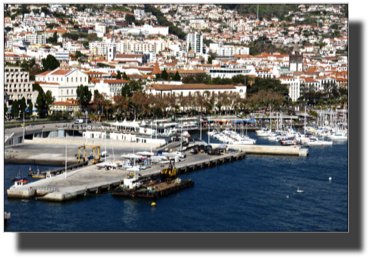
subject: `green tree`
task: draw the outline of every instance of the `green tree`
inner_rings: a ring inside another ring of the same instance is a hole
[[[54,44],[55,43],[59,42],[58,41],[58,36],[57,32],[54,32],[53,37]]]
[[[44,113],[44,108],[45,102],[44,97],[44,93],[43,91],[39,91],[39,94],[38,94],[35,106],[39,115],[42,116]]]
[[[43,92],[43,90],[41,86],[37,83],[34,83],[33,86],[33,90],[35,90],[39,92]]]
[[[130,84],[131,83],[128,83],[124,84],[123,88],[122,86],[121,94],[123,97],[127,97],[126,96],[130,98],[131,96],[132,98],[133,91],[132,93],[132,88]]]
[[[117,75],[116,79],[121,79],[121,72],[119,71],[117,71]]]
[[[181,76],[180,76],[178,71],[176,71],[176,72],[173,79],[175,81],[181,81]]]
[[[7,115],[8,108],[6,103],[4,103],[4,119],[6,119]]]
[[[20,102],[20,113],[21,117],[23,117],[27,106],[26,107],[26,102],[25,97],[23,97]]]
[[[165,68],[164,68],[163,72],[161,74],[162,79],[167,80],[169,75],[168,74]]]
[[[83,111],[88,106],[90,101],[91,101],[92,95],[91,91],[87,88],[89,87],[87,86],[80,85],[79,87],[78,85],[76,92],[77,96],[77,100],[81,107]]]
[[[11,111],[12,117],[17,119],[19,116],[19,105],[18,100],[14,100],[12,104],[12,109]]]
[[[135,19],[134,15],[127,13],[125,16],[125,21],[129,24],[130,24],[135,21]]]
[[[28,63],[25,59],[21,64],[22,65],[20,65],[23,71],[29,71],[30,67],[29,66],[29,61]]]
[[[45,93],[44,98],[44,107],[46,111],[49,111],[50,107],[51,104],[54,103],[55,99],[56,98],[52,96],[52,92],[49,90]]]
[[[33,115],[33,103],[31,100],[28,105],[29,113],[30,116]]]
[[[95,95],[99,95],[99,91],[96,89],[95,91],[94,89],[94,98],[95,96]]]
[[[127,73],[123,72],[122,79],[125,80],[129,80],[129,77],[125,74]]]
[[[53,70],[59,67],[60,65],[59,61],[53,56],[49,54],[47,57],[48,58],[43,58],[42,61],[43,67],[43,71],[52,70]]]

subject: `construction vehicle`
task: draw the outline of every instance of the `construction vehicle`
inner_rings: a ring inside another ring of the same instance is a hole
[[[175,167],[175,159],[170,159],[169,165],[167,169],[162,169],[161,172],[161,176],[164,177],[175,177],[177,174],[177,169]]]

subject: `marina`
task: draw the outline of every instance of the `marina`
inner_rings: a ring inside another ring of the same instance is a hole
[[[25,163],[42,166],[35,168],[28,167],[33,176],[28,177],[28,182],[17,187],[7,187],[6,197],[10,203],[40,203],[45,207],[49,203],[69,205],[75,201],[93,204],[92,199],[102,199],[107,196],[110,203],[123,201],[141,204],[144,199],[153,200],[154,205],[149,205],[152,209],[161,208],[161,201],[193,193],[186,199],[194,199],[193,195],[203,195],[209,191],[205,186],[210,185],[221,200],[227,193],[236,196],[232,199],[242,198],[238,191],[242,185],[247,186],[242,180],[253,181],[258,171],[266,170],[270,173],[269,168],[282,170],[286,169],[285,178],[279,180],[287,185],[286,176],[292,171],[286,168],[289,163],[307,161],[314,158],[313,153],[325,148],[313,147],[314,139],[321,141],[333,150],[347,144],[344,139],[328,140],[329,136],[346,132],[341,128],[338,132],[332,127],[304,126],[304,130],[300,129],[295,130],[289,125],[284,126],[279,120],[280,127],[258,128],[252,131],[247,124],[241,122],[228,127],[202,127],[197,130],[188,126],[185,131],[182,127],[176,128],[176,123],[167,122],[169,126],[159,123],[162,130],[159,134],[165,134],[164,142],[156,142],[155,132],[151,123],[147,122],[137,132],[127,128],[112,128],[112,125],[104,125],[90,129],[58,127],[48,133],[35,136],[24,140],[23,144],[7,147],[5,162],[11,165]],[[302,199],[313,193],[301,180],[297,184],[292,186],[293,192]],[[160,177],[171,162],[175,163],[176,177],[164,179]],[[231,179],[225,171],[230,170],[229,165],[236,169],[228,172],[237,176]],[[283,198],[289,200],[296,199],[289,191]],[[46,169],[43,165],[59,164],[61,167]],[[248,177],[239,174],[244,170],[251,170]],[[269,160],[276,161],[267,166],[261,166]],[[123,134],[129,134],[133,138],[128,140]],[[336,183],[336,178],[332,176],[330,183]],[[263,183],[271,179],[264,176]],[[260,161],[252,165],[251,160]],[[210,172],[215,173],[213,177],[209,177]]]

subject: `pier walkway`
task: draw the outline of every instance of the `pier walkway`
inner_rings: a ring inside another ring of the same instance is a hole
[[[60,174],[51,178],[44,179],[28,184],[25,186],[7,190],[8,198],[30,198],[35,197],[39,200],[64,201],[77,198],[79,196],[85,196],[94,193],[98,194],[102,192],[109,191],[120,185],[125,177],[125,176],[131,172],[119,169],[106,171],[103,169],[98,169],[95,165],[91,165],[77,169],[67,173],[65,179],[65,174]],[[225,163],[244,158],[246,154],[245,152],[235,152],[217,156],[213,156],[205,154],[187,155],[186,161],[176,163],[176,167],[179,174],[195,170]],[[161,170],[164,166],[157,164],[146,170],[142,170],[138,172],[143,177],[148,177],[159,174]]]

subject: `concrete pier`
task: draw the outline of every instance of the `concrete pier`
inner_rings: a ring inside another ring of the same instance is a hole
[[[91,193],[95,194],[99,194],[103,192],[109,191],[120,185],[125,177],[125,176],[131,172],[119,169],[107,171],[103,169],[99,169],[94,165],[85,167],[68,172],[65,179],[65,174],[60,174],[51,178],[44,179],[28,184],[25,186],[7,190],[8,198],[29,198],[36,197],[40,200],[58,201],[60,202],[76,198],[80,196],[86,196]],[[224,155],[214,156],[205,154],[191,155],[187,155],[186,161],[175,164],[179,174],[195,170],[201,168],[217,165],[244,158],[246,154],[245,152],[237,152],[235,153],[228,153]],[[146,170],[142,170],[138,172],[143,177],[147,177],[159,174],[163,168],[159,163]],[[163,167],[167,167],[166,163]]]
[[[234,145],[228,144],[227,146],[228,148],[237,149],[245,152],[248,154],[271,155],[279,155],[298,156],[302,156],[306,157],[309,153],[309,149],[301,147],[302,146],[297,145],[296,147],[292,146],[284,146],[250,145]],[[213,148],[215,148],[219,146],[221,144],[211,144]]]

